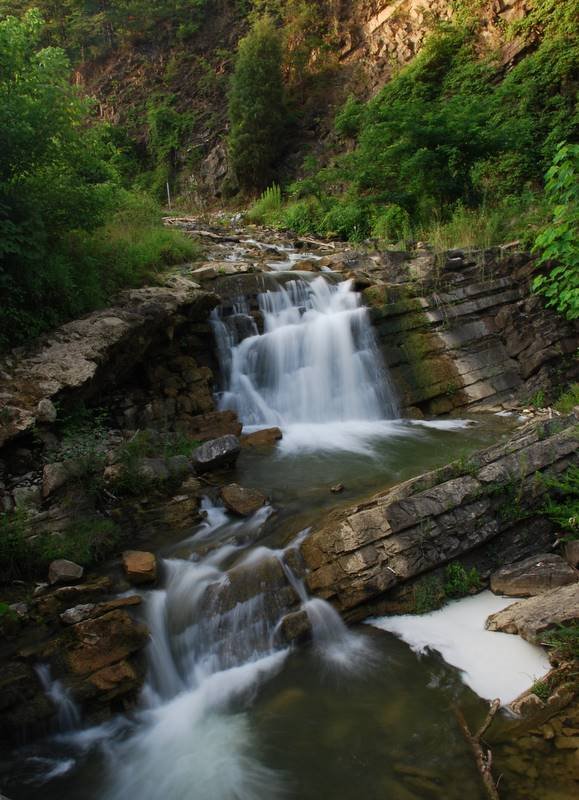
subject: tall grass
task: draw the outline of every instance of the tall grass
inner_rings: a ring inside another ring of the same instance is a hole
[[[249,210],[246,215],[248,220],[257,224],[263,224],[274,225],[280,221],[279,218],[283,205],[281,188],[277,184],[273,184],[267,188]]]

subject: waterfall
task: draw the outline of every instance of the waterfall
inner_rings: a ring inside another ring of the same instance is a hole
[[[36,672],[47,697],[51,700],[57,711],[56,727],[58,731],[63,732],[74,730],[80,726],[81,718],[79,709],[67,689],[60,681],[52,679],[49,665],[44,664],[36,666]]]
[[[358,425],[398,417],[398,410],[393,390],[383,365],[365,307],[349,281],[333,283],[318,275],[312,281],[301,278],[282,283],[257,295],[258,314],[251,315],[247,299],[240,298],[226,314],[218,309],[213,312],[212,321],[224,383],[219,400],[221,409],[235,409],[245,426],[278,426],[285,430],[303,426],[328,426],[337,431],[346,424]],[[263,320],[263,332],[259,331],[255,316]]]

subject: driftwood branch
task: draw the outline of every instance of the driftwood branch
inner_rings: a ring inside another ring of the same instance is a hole
[[[500,800],[496,784],[492,774],[492,754],[491,749],[482,742],[482,738],[489,727],[500,706],[500,700],[496,699],[491,704],[487,716],[477,732],[473,735],[470,731],[463,713],[460,708],[456,707],[453,709],[463,735],[473,751],[477,768],[480,774],[487,795],[490,800]]]

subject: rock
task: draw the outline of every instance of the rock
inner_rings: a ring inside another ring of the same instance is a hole
[[[166,465],[168,469],[169,473],[172,478],[183,479],[192,473],[193,469],[190,461],[186,456],[180,455],[176,455],[167,459]]]
[[[285,615],[282,619],[279,626],[279,632],[284,642],[288,643],[301,642],[311,637],[311,623],[306,611],[299,610]]]
[[[236,436],[228,435],[207,442],[196,449],[192,455],[192,461],[197,472],[201,474],[207,472],[227,467],[231,467],[235,464],[240,452],[240,445],[239,440]]]
[[[311,592],[333,603],[339,610],[348,612],[350,618],[364,613],[363,604],[384,598],[384,594],[471,551],[480,551],[492,540],[499,551],[503,540],[515,535],[519,525],[531,525],[521,520],[542,505],[544,488],[536,479],[536,475],[548,469],[557,474],[575,458],[577,443],[574,417],[531,425],[519,430],[507,441],[478,452],[469,468],[458,462],[402,483],[348,509],[339,509],[327,514],[302,543],[301,550],[308,568],[307,583]],[[528,556],[534,538],[525,537],[518,552]],[[549,542],[549,535],[540,539],[543,552]]]
[[[96,608],[96,604],[81,604],[66,610],[66,611],[60,614],[60,618],[63,623],[69,625],[73,625],[83,621],[91,617]]]
[[[237,484],[231,484],[221,488],[220,493],[222,499],[227,508],[234,513],[240,516],[251,516],[265,504],[266,498],[262,493],[256,490],[249,489],[242,487]]]
[[[27,604],[23,602],[19,602],[9,605],[10,610],[14,612],[20,619],[26,619],[29,613],[29,608]]]
[[[41,423],[51,424],[55,422],[57,418],[57,410],[51,400],[45,398],[40,400],[36,409],[36,420]]]
[[[129,581],[135,585],[137,585],[156,582],[157,576],[157,562],[154,554],[146,551],[125,551],[122,556],[122,563],[124,571]]]
[[[223,411],[198,415],[192,418],[188,426],[188,432],[193,438],[203,442],[229,435],[240,436],[242,429],[242,425],[234,411]]]
[[[579,568],[579,540],[573,540],[565,543],[564,548],[564,555],[567,562],[572,567],[576,569]]]
[[[292,269],[295,271],[320,272],[321,268],[318,260],[310,259],[304,259],[294,264]]]
[[[146,645],[149,637],[148,629],[144,625],[133,621],[126,611],[119,609],[110,612],[100,617],[83,621],[71,627],[72,638],[70,643],[65,649],[64,657],[69,669],[73,674],[80,675],[92,674],[104,668],[123,660]]]
[[[30,510],[39,508],[42,500],[40,487],[36,486],[19,486],[14,489],[12,493],[16,508],[21,509],[28,509]]]
[[[63,559],[57,559],[49,564],[48,580],[51,585],[58,584],[74,584],[79,582],[82,578],[84,574],[84,568],[81,566],[69,560]]]
[[[338,483],[330,488],[330,491],[335,494],[343,492],[345,489],[344,485],[342,483]]]
[[[488,630],[520,635],[527,640],[533,643],[540,643],[541,633],[559,624],[568,625],[575,622],[579,619],[579,584],[575,584],[557,588],[536,596],[513,604],[488,618],[485,626]]]
[[[241,438],[241,446],[249,448],[267,446],[273,446],[275,443],[283,438],[282,431],[277,427],[273,427],[271,428],[263,429],[252,433],[243,435]]]
[[[138,474],[145,481],[157,484],[166,482],[169,477],[169,470],[164,460],[160,458],[144,458],[139,462],[138,469]]]
[[[56,462],[54,463],[45,465],[43,469],[42,492],[42,497],[47,498],[65,484],[69,477],[69,472],[63,462]]]
[[[490,588],[496,594],[518,597],[526,597],[536,595],[557,587],[563,586],[577,582],[578,578],[576,571],[560,556],[553,554],[541,554],[509,565],[498,570],[491,575],[490,582]]]

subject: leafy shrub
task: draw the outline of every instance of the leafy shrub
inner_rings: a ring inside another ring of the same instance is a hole
[[[571,412],[575,406],[579,405],[579,383],[574,383],[567,392],[563,393],[558,399],[554,405],[555,409],[563,414],[567,414]]]
[[[424,614],[437,609],[443,605],[445,598],[444,588],[436,578],[428,577],[419,581],[414,588],[414,609],[416,614]]]
[[[370,234],[368,211],[359,203],[355,201],[344,200],[333,203],[322,219],[320,226],[325,235],[355,242],[360,242]]]
[[[534,250],[540,254],[539,263],[552,267],[548,273],[537,276],[533,282],[533,289],[546,297],[548,306],[552,306],[570,320],[579,318],[579,145],[561,143],[558,148],[551,167],[546,174],[546,194],[552,208],[552,217],[551,222],[536,239]]]
[[[445,572],[444,592],[449,597],[463,597],[481,588],[481,581],[477,568],[466,571],[462,565],[454,561],[446,567]]]
[[[306,199],[292,202],[287,205],[283,211],[282,220],[283,226],[299,234],[305,235],[310,234],[321,234],[321,221],[323,214],[322,206],[319,200],[313,196]]]
[[[566,471],[556,478],[547,477],[542,480],[549,490],[549,495],[542,511],[548,517],[565,531],[567,539],[579,539],[579,466],[574,465],[569,467]]]
[[[399,242],[410,236],[410,217],[407,211],[401,207],[395,204],[390,204],[382,211],[377,213],[372,224],[372,235],[379,239],[390,242]]]
[[[551,690],[550,686],[548,682],[543,680],[536,680],[533,684],[530,691],[545,703],[548,700],[551,694]]]
[[[259,223],[264,223],[275,222],[279,217],[282,207],[282,195],[280,187],[276,184],[272,184],[272,186],[268,187],[250,209],[247,214],[247,218],[252,222]]]

